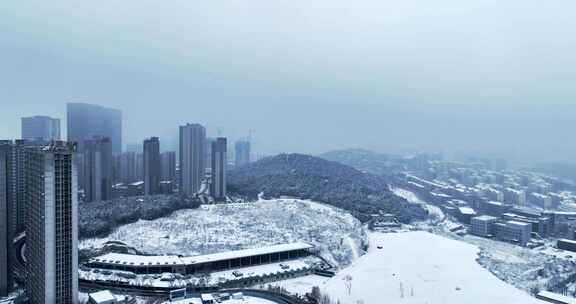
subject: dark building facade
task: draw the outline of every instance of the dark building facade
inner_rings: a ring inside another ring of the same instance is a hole
[[[112,145],[109,138],[101,137],[96,137],[92,139],[84,141],[83,164],[83,183],[82,188],[84,191],[84,201],[89,202],[107,200],[111,199],[112,193]]]
[[[158,137],[152,137],[143,141],[143,155],[144,195],[154,195],[159,193],[160,182],[161,176],[161,172],[160,147],[160,143]]]
[[[557,248],[563,250],[571,251],[572,252],[576,252],[576,241],[564,239],[559,239],[557,242]]]
[[[77,143],[79,152],[83,152],[84,148],[84,141],[92,138],[95,136],[106,137],[110,138],[112,145],[112,150],[114,154],[120,154],[122,151],[122,111],[91,104],[79,103],[67,103],[67,123],[68,141]]]
[[[31,117],[25,117],[21,119],[21,138],[27,140],[38,140],[38,139],[47,141],[56,140],[60,140],[60,120],[56,119],[46,116],[33,116]]]
[[[15,234],[25,231],[27,210],[26,197],[25,199],[26,185],[25,173],[26,159],[26,150],[30,147],[37,147],[45,145],[49,142],[45,141],[39,140],[16,140],[12,146],[13,152],[13,158],[12,162],[13,170],[13,203],[11,210],[12,228]]]
[[[27,227],[27,246],[26,255],[27,291],[31,303],[38,304],[78,304],[78,261],[77,244],[78,240],[77,195],[77,174],[75,158],[75,146],[64,142],[55,142],[47,146],[26,148],[26,200],[30,206]]]
[[[202,182],[205,176],[206,166],[205,157],[206,159],[206,130],[201,124],[188,124],[180,127],[179,154],[180,175],[179,182],[179,190],[181,195],[186,196],[194,196],[200,191]]]
[[[227,138],[220,137],[212,142],[211,155],[211,174],[212,178],[210,186],[210,192],[213,198],[217,201],[225,201],[227,192],[226,185],[226,178],[227,156]]]
[[[10,291],[13,287],[12,272],[12,254],[13,224],[13,207],[15,203],[15,192],[13,171],[13,157],[14,155],[12,141],[1,141],[0,144],[0,297],[7,296]]]

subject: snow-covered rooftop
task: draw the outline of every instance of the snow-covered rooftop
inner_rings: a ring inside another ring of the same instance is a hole
[[[474,215],[476,214],[475,210],[469,207],[460,207],[458,208],[461,214],[470,215]]]
[[[309,244],[300,242],[301,243],[294,243],[278,245],[273,246],[250,249],[226,252],[213,254],[182,258],[185,264],[195,264],[211,262],[246,257],[278,253],[290,251],[310,249],[314,248],[314,246]]]
[[[89,297],[93,299],[96,303],[104,303],[115,302],[116,300],[115,296],[109,291],[107,290],[103,290],[105,291],[100,291],[98,292],[89,294]]]
[[[181,260],[178,256],[149,256],[137,255],[125,254],[113,253],[109,253],[102,256],[92,259],[92,262],[96,262],[109,264],[126,265],[135,266],[158,265],[176,265],[183,264]]]
[[[474,217],[475,220],[485,221],[489,221],[496,220],[499,218],[492,216],[486,215],[482,215],[480,216]]]
[[[515,221],[507,221],[507,223],[512,225],[519,226],[530,226],[533,224],[523,222]]]
[[[310,244],[301,242],[297,243],[284,244],[258,248],[233,251],[188,257],[182,257],[165,255],[153,256],[134,255],[114,253],[109,253],[91,260],[91,262],[95,262],[109,264],[133,266],[142,266],[183,265],[200,264],[210,262],[262,255],[286,252],[290,251],[311,249],[315,247]]]
[[[576,241],[567,239],[560,239],[557,241],[560,241],[566,243],[575,244],[576,246]]]

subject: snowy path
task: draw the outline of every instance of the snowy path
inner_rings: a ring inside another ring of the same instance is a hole
[[[357,260],[360,256],[360,254],[358,251],[358,247],[356,243],[353,238],[349,235],[348,234],[345,238],[345,239],[352,251],[352,261],[353,261]]]
[[[391,190],[395,195],[406,199],[409,203],[422,205],[430,214],[430,218],[433,223],[438,223],[443,222],[446,218],[446,216],[440,208],[432,204],[426,202],[422,200],[413,192],[405,189],[399,188],[391,188]]]

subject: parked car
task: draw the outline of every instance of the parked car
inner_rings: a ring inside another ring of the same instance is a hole
[[[243,275],[244,274],[238,271],[234,271],[232,274],[236,277],[242,277]]]

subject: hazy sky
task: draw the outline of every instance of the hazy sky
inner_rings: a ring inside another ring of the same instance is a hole
[[[167,143],[169,134],[175,137],[177,126],[186,122],[199,122],[208,126],[212,135],[221,129],[223,135],[238,137],[255,128],[258,150],[265,152],[296,152],[317,153],[337,148],[363,147],[385,152],[421,150],[482,151],[511,154],[522,158],[571,160],[576,153],[574,126],[576,113],[576,0],[541,1],[523,0],[354,0],[216,0],[202,1],[180,0],[29,1],[4,1],[0,7],[0,138],[19,137],[21,116],[43,114],[65,119],[65,102],[88,102],[122,109],[125,117],[124,142],[140,141],[147,136],[158,135]]]

